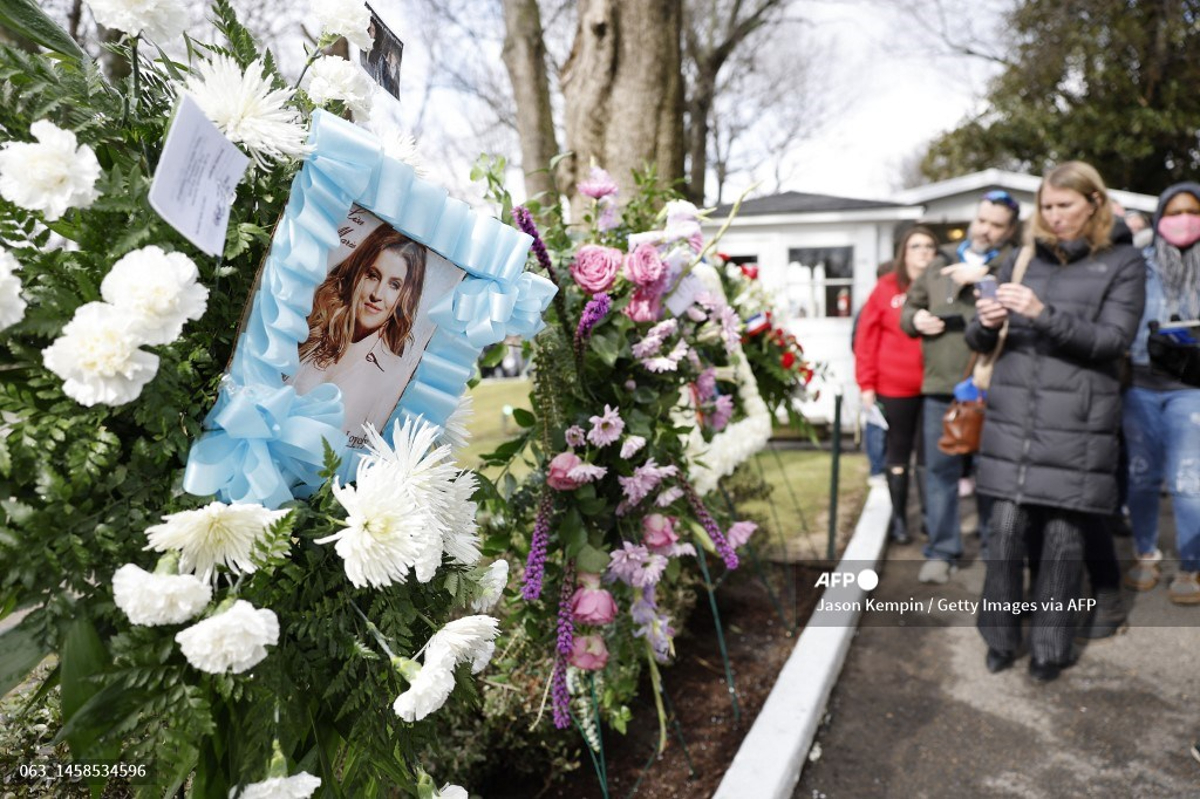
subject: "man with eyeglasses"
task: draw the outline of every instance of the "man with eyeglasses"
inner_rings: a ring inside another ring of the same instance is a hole
[[[943,248],[944,266],[932,265],[909,289],[900,325],[910,336],[923,338],[923,429],[926,462],[924,483],[925,519],[929,540],[924,550],[926,561],[918,576],[921,583],[947,583],[963,550],[958,505],[965,456],[944,454],[936,445],[942,433],[942,418],[954,398],[954,387],[965,378],[973,358],[964,338],[965,326],[975,314],[974,284],[986,275],[993,274],[1011,254],[1019,217],[1019,204],[1008,192],[996,190],[983,194],[964,241]],[[990,499],[976,494],[981,545],[986,548]]]

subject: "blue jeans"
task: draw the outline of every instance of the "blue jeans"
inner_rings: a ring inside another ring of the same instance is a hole
[[[885,468],[886,444],[886,431],[881,427],[869,423],[865,426],[864,437],[864,443],[869,462],[869,472],[871,476],[884,474]]]
[[[1159,492],[1165,477],[1172,498],[1181,570],[1200,571],[1200,390],[1156,391],[1133,387],[1124,395],[1123,426],[1129,460],[1128,502],[1137,552],[1146,555],[1156,549],[1158,536]]]
[[[956,455],[947,455],[936,446],[943,430],[942,420],[952,400],[934,395],[927,395],[924,400],[923,432],[925,439],[925,457],[926,465],[925,494],[926,526],[930,538],[923,551],[925,558],[953,561],[961,557],[963,551],[959,513],[958,483],[963,474],[964,457]]]

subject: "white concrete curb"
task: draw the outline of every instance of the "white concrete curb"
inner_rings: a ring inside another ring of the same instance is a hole
[[[741,745],[713,798],[791,798],[830,695],[839,675],[858,623],[859,611],[818,611],[814,612],[779,675],[766,703]],[[887,489],[875,486],[869,493],[866,504],[844,554],[839,571],[859,571],[868,565],[876,568],[884,549],[891,505]],[[822,600],[859,606],[867,593],[856,585],[850,586],[829,586],[823,594]]]

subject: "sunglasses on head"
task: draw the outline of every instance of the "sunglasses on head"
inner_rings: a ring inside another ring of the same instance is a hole
[[[1015,199],[1007,192],[1003,190],[993,190],[986,193],[982,196],[982,200],[997,204],[1003,205],[1011,210],[1015,212],[1019,212],[1019,205]]]

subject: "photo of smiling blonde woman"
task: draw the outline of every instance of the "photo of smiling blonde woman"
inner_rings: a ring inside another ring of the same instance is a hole
[[[301,395],[323,383],[335,383],[341,390],[345,412],[344,425],[351,447],[363,446],[363,424],[370,423],[382,431],[408,381],[416,362],[403,356],[415,347],[413,331],[426,278],[427,249],[389,226],[381,225],[355,245],[350,255],[333,267],[314,294],[312,311],[308,317],[309,335],[299,346],[300,368],[289,381]]]

